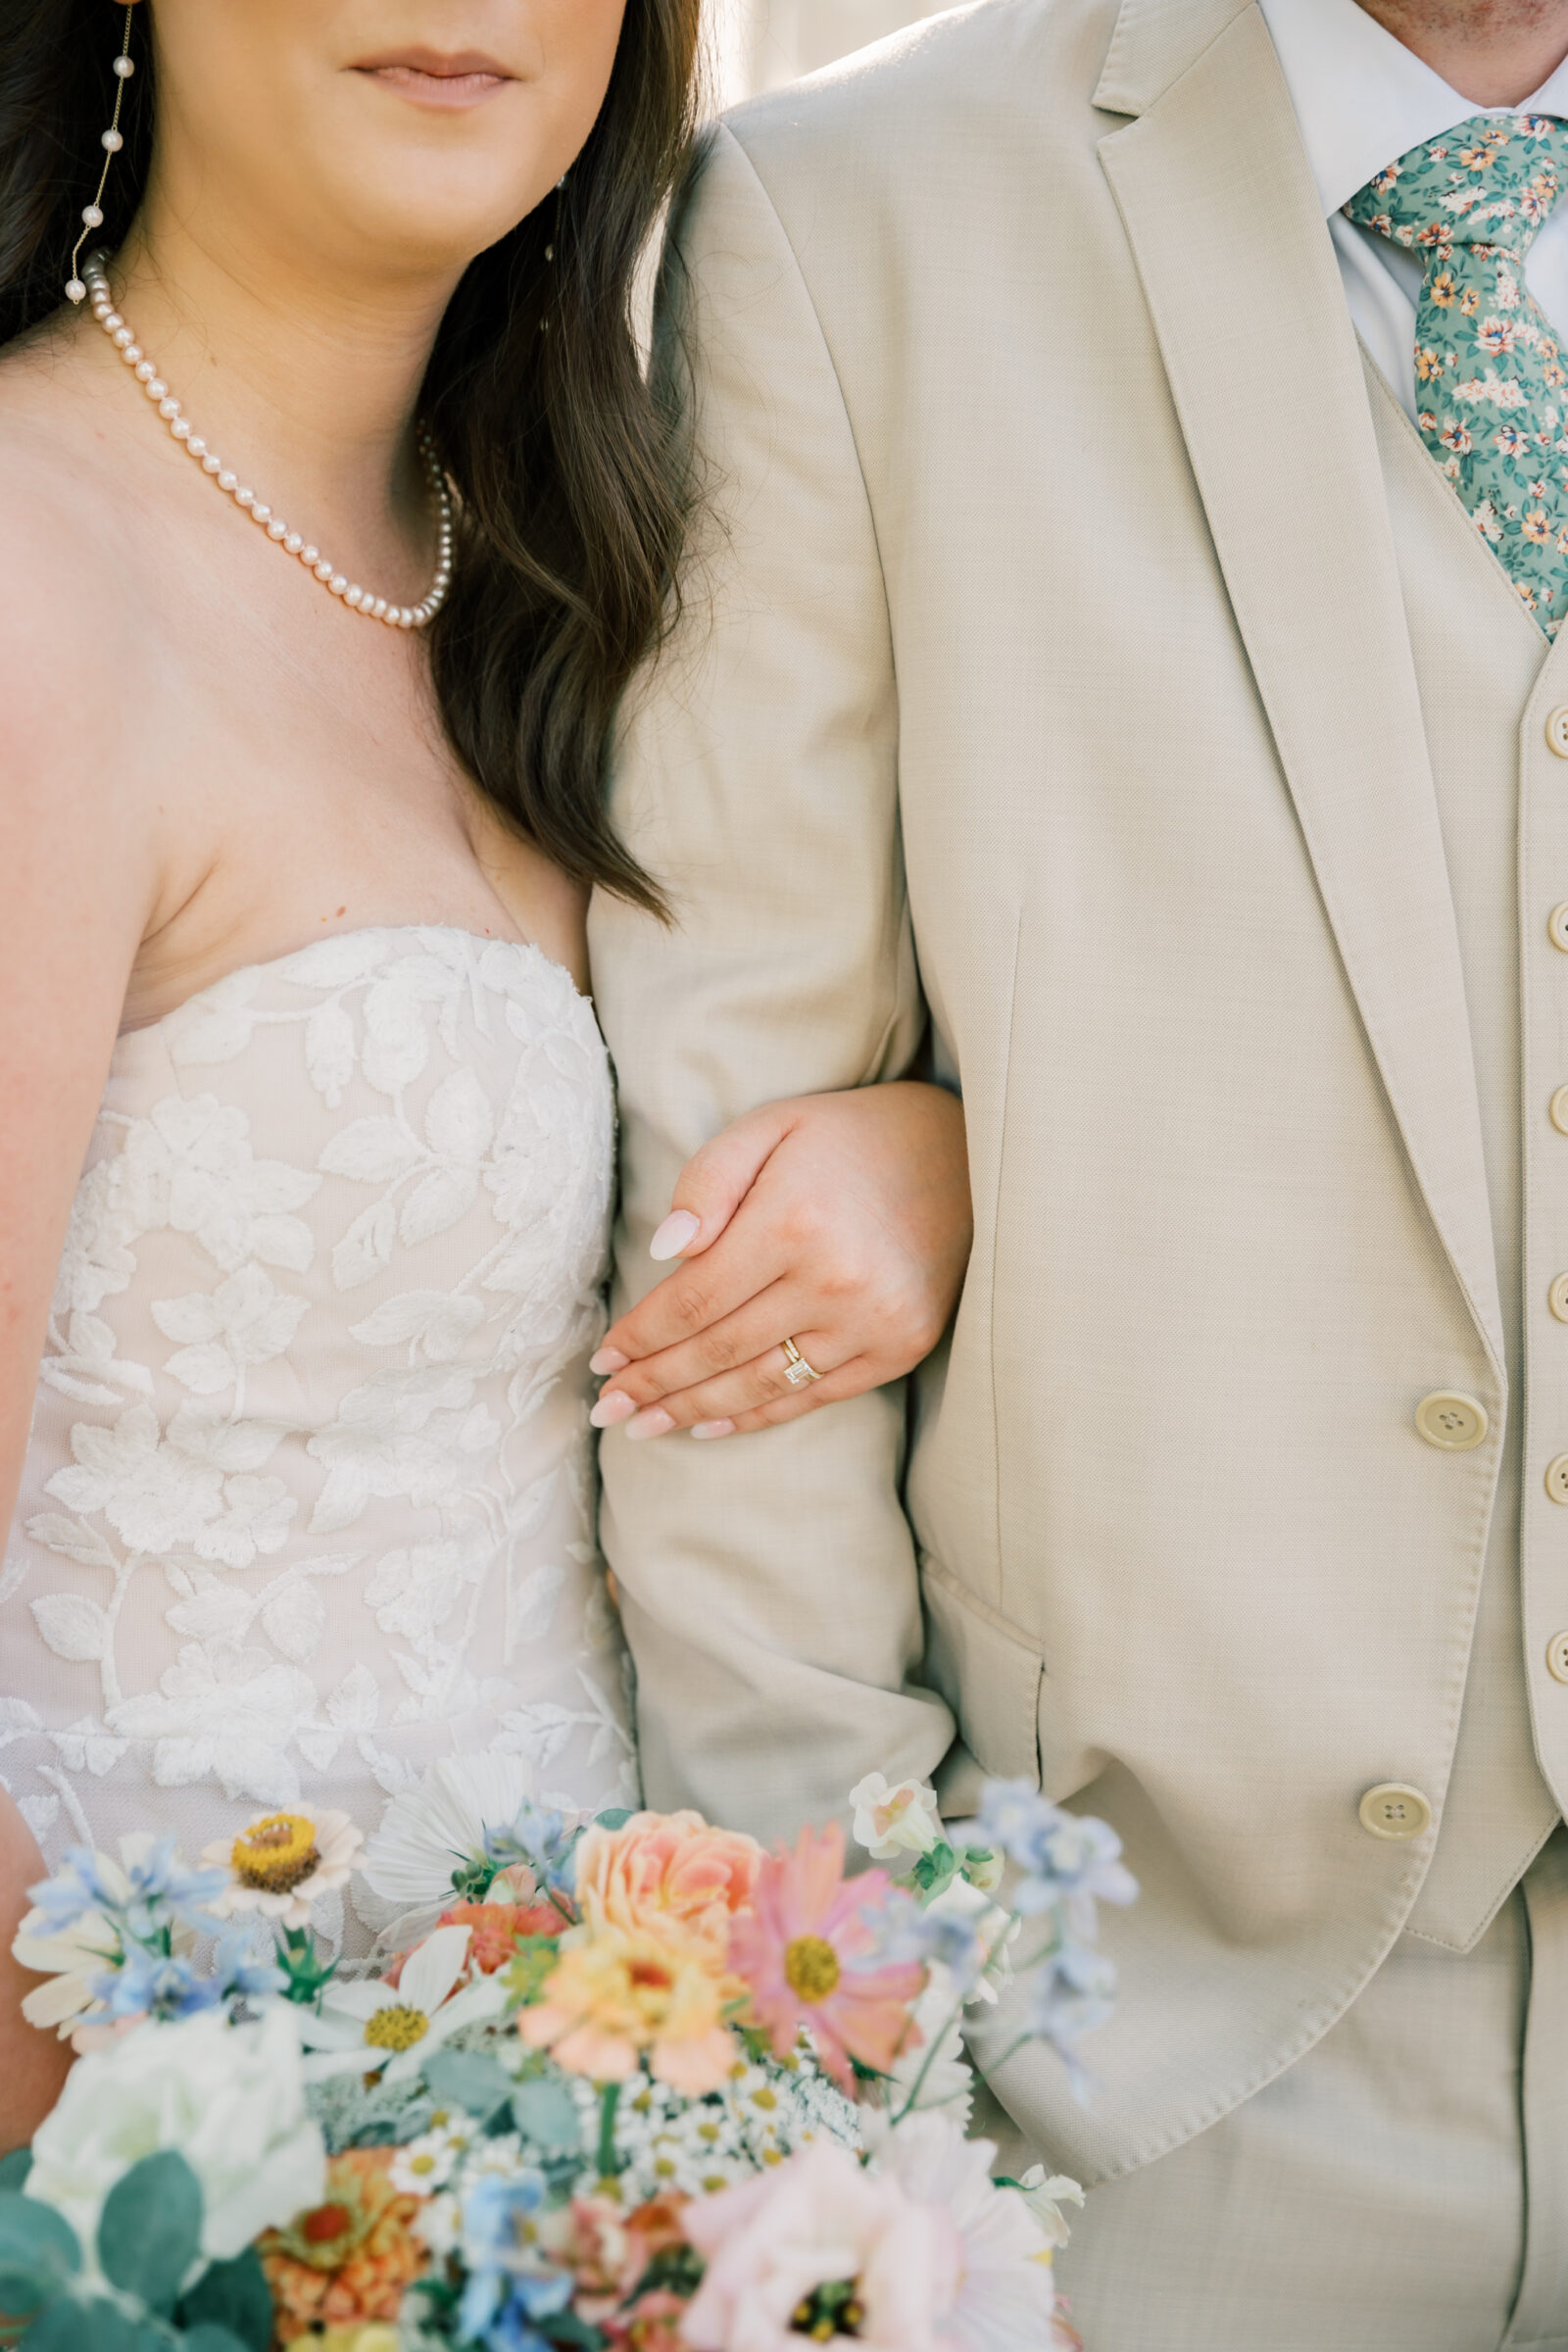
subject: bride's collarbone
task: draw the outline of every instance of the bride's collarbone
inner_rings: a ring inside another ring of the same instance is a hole
[[[160,883],[126,990],[124,1027],[146,1027],[233,969],[276,958],[335,930],[429,924],[535,943],[586,986],[583,901],[579,889],[487,809],[445,741],[419,640],[347,612],[226,502],[178,495],[202,486],[178,474],[172,485],[133,442],[123,450],[122,497],[109,497],[102,447],[73,463],[74,424],[14,404],[15,375],[0,368],[0,497],[10,516],[13,563],[0,588],[0,620],[25,621],[29,657],[8,665],[7,681],[56,771],[89,775],[157,848]]]

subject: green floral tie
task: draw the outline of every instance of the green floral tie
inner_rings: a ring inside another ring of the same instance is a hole
[[[1524,257],[1558,200],[1568,163],[1568,124],[1548,117],[1477,115],[1388,166],[1344,207],[1346,218],[1422,254],[1426,270],[1418,304],[1415,360],[1422,437],[1546,635],[1554,636],[1568,608],[1568,374],[1555,333],[1523,282]]]

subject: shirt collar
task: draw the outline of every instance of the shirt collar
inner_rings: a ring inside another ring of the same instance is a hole
[[[1356,0],[1258,0],[1285,77],[1326,217],[1331,217],[1383,167],[1478,113],[1537,111],[1568,118],[1568,59],[1518,108],[1484,111],[1462,97],[1363,9]]]

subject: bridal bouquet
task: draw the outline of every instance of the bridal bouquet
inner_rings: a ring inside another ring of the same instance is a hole
[[[870,1776],[854,1793],[856,1836],[878,1866],[847,1878],[844,1834],[835,1826],[771,1852],[692,1813],[604,1813],[584,1824],[521,1795],[511,1759],[449,1759],[392,1803],[369,1844],[344,1815],[305,1809],[264,1817],[188,1867],[166,1839],[126,1838],[118,1859],[77,1847],[34,1898],[14,1949],[42,1980],[23,2004],[31,2022],[70,2036],[80,2055],[33,2144],[0,2164],[0,2333],[33,2352],[262,2352],[298,2343],[302,2352],[784,2352],[801,2339],[907,2352],[1035,2352],[1077,2344],[1052,2282],[1070,2180],[994,2181],[992,2144],[964,2136],[973,2083],[959,2034],[964,2007],[1022,1978],[1028,2026],[1076,2069],[1080,2035],[1106,2013],[1112,1975],[1094,1943],[1096,1903],[1134,1894],[1108,1828],[1055,1808],[1025,1784],[993,1783],[963,1841],[950,1840],[930,1788]],[[354,1872],[397,1913],[368,1974],[350,1980],[321,1954],[310,1917]]]

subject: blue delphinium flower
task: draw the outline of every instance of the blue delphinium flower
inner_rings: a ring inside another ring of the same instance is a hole
[[[463,2257],[467,2276],[459,2316],[463,2339],[483,2344],[489,2352],[548,2352],[547,2340],[532,2324],[565,2310],[572,2296],[571,2277],[545,2265],[531,2225],[545,2203],[547,2186],[543,2173],[530,2168],[514,2175],[484,2174],[469,2187],[463,2201]]]
[[[43,1914],[50,1932],[60,1933],[75,1925],[87,1912],[96,1911],[113,1916],[119,1908],[119,1892],[111,1887],[101,1872],[99,1858],[89,1847],[74,1846],[65,1850],[62,1866],[55,1876],[26,1889],[30,1902]]]
[[[165,2023],[217,2006],[221,1994],[216,1978],[201,1975],[185,1957],[149,1952],[138,1946],[128,1949],[123,1964],[96,1979],[92,1987],[112,2018],[148,2017]]]
[[[208,1918],[205,1907],[220,1895],[229,1883],[229,1872],[220,1868],[192,1869],[181,1861],[172,1836],[159,1838],[140,1858],[124,1865],[130,1894],[119,1908],[127,1930],[139,1941],[151,1941],[167,1928],[178,1923],[205,1929],[215,1924]]]
[[[907,1952],[898,1955],[939,1965],[948,1972],[956,1992],[966,1997],[977,1984],[985,1969],[989,1951],[972,1916],[949,1910],[917,1911]]]
[[[248,1928],[239,1927],[222,1939],[214,1956],[214,1976],[221,2000],[232,2003],[265,1998],[282,1992],[290,1980],[278,1965],[255,1951]]]
[[[1044,1957],[1033,1976],[1028,1994],[1028,2018],[1031,2034],[1052,2044],[1066,2066],[1076,2093],[1083,2097],[1089,2081],[1077,2057],[1078,2040],[1108,2018],[1115,2001],[1116,1976],[1113,1963],[1103,1955],[1080,1944],[1065,1941]]]
[[[525,1799],[510,1827],[499,1831],[486,1828],[484,1835],[485,1859],[498,1872],[519,1864],[527,1865],[542,1887],[569,1896],[574,1889],[578,1832],[565,1833],[562,1812],[537,1806]]]
[[[172,1837],[153,1842],[139,1858],[118,1866],[84,1846],[67,1848],[61,1870],[51,1879],[28,1889],[30,1901],[42,1912],[52,1932],[68,1930],[89,1911],[102,1913],[123,1937],[138,1943],[166,1945],[175,1924],[204,1928],[213,1926],[203,1907],[218,1897],[228,1883],[228,1873],[220,1869],[192,1870],[179,1859]]]
[[[1012,1908],[1026,1916],[1059,1910],[1068,1934],[1087,1943],[1095,1938],[1097,1901],[1126,1904],[1136,1896],[1136,1883],[1120,1860],[1121,1841],[1102,1821],[1075,1815],[1051,1802],[1024,1781],[988,1783],[978,1818],[986,1835],[1016,1864],[1019,1876],[1009,1894]]]

